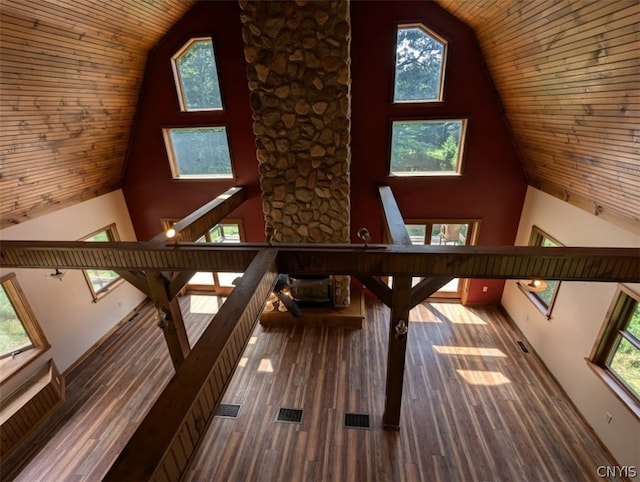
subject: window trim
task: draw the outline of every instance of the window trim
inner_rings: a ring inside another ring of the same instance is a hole
[[[387,160],[387,176],[395,178],[437,178],[448,177],[457,178],[463,176],[463,168],[465,153],[466,140],[470,117],[440,117],[436,118],[430,117],[419,117],[417,118],[392,118],[390,123],[389,144]],[[454,121],[461,121],[461,126],[456,167],[454,171],[402,171],[392,172],[393,134],[393,127],[395,123],[408,122],[451,122]]]
[[[546,318],[547,320],[551,319],[551,314],[556,301],[561,282],[560,280],[556,280],[556,285],[550,300],[548,304],[535,293],[525,288],[523,282],[517,281],[517,286],[534,305]],[[528,246],[535,246],[542,247],[545,238],[552,242],[558,246],[564,246],[564,244],[560,242],[555,238],[544,231],[536,225],[532,225]]]
[[[183,181],[186,180],[225,180],[236,179],[229,130],[227,124],[216,124],[201,126],[203,125],[186,126],[184,125],[162,128],[162,132],[165,144],[165,148],[173,180]],[[227,146],[229,154],[230,174],[181,174],[179,164],[171,136],[171,131],[176,130],[199,129],[211,129],[214,128],[223,128],[227,142]]]
[[[89,275],[86,270],[82,270],[83,275],[91,293],[94,303],[102,299],[116,287],[123,283],[124,279],[118,274],[118,277],[108,284],[96,292]],[[118,241],[120,240],[117,228],[116,223],[112,223],[82,238],[81,241],[85,241],[94,236],[106,231],[110,241]]]
[[[208,37],[194,37],[189,39],[170,59],[172,68],[175,86],[181,112],[221,112],[225,110],[222,89],[220,82],[219,68],[215,48],[215,43],[213,37]],[[211,45],[215,67],[215,74],[218,81],[218,88],[220,96],[221,107],[194,109],[189,109],[187,106],[186,97],[183,86],[182,79],[178,65],[178,61],[196,42],[210,41]]]
[[[590,355],[586,361],[593,370],[624,404],[640,419],[640,397],[632,391],[625,381],[608,366],[616,352],[618,341],[623,336],[621,331],[627,332],[622,329],[629,321],[632,313],[632,307],[640,305],[640,294],[623,284],[619,284],[604,318],[603,324],[597,338]],[[636,343],[632,342],[636,347]]]
[[[19,283],[15,273],[12,272],[0,277],[0,283],[5,290],[13,308],[17,315],[32,343],[31,347],[15,355],[2,357],[0,360],[0,386],[10,379],[51,347]]]
[[[444,102],[444,95],[445,77],[448,53],[448,46],[449,42],[443,37],[419,21],[414,23],[400,23],[396,25],[395,34],[395,50],[393,76],[391,99],[393,105],[402,105],[400,106],[440,103]],[[438,88],[438,97],[435,99],[419,100],[395,100],[396,88],[397,47],[398,31],[401,29],[409,29],[411,28],[418,28],[443,45],[443,51],[440,72],[440,80]]]

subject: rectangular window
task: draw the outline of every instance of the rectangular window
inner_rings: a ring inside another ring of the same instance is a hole
[[[557,280],[541,280],[535,279],[533,280],[526,280],[517,282],[519,287],[542,313],[549,319],[558,291],[561,282]],[[547,247],[554,247],[563,246],[562,244],[536,226],[533,226],[529,242],[529,246]]]
[[[461,162],[466,124],[466,120],[461,119],[457,120],[444,120],[396,121],[392,122],[392,132],[390,166],[390,174],[400,176],[418,176],[457,175],[461,174]]]
[[[605,379],[618,394],[623,394],[622,398],[636,413],[640,414],[640,296],[632,291],[621,286],[616,295],[609,311],[607,317],[602,335],[591,358],[592,362],[604,370]]]
[[[233,174],[226,127],[222,126],[213,126],[198,128],[179,128],[163,129],[164,137],[173,178],[178,179],[202,179],[233,178]]]
[[[21,288],[14,273],[10,273],[0,279],[0,381],[4,381],[44,351],[50,347]]]
[[[88,269],[83,271],[84,275],[92,294],[94,301],[107,294],[110,290],[117,282],[121,281],[121,277],[115,272],[111,270],[97,269]],[[106,242],[119,240],[115,224],[112,224],[82,239],[89,242]]]
[[[33,347],[33,344],[26,330],[10,300],[5,287],[0,285],[0,357],[4,357],[9,356],[13,353],[17,353]]]

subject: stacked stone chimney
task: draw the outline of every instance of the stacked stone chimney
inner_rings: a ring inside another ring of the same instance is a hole
[[[351,35],[348,1],[272,1],[240,0],[251,103],[253,114],[264,212],[267,232],[273,232],[273,242],[298,243],[348,243],[350,222],[350,88],[349,47]],[[333,296],[335,306],[349,306],[349,277],[334,276]]]

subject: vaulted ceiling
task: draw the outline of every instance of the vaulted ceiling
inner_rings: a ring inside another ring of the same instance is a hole
[[[1,228],[119,188],[135,111],[149,51],[195,1],[147,0],[54,0],[3,0],[0,6],[1,17],[0,40],[0,164]],[[597,1],[544,0],[496,2],[492,0],[437,0],[438,4],[468,24],[475,31],[502,104],[530,184],[637,233],[640,228],[640,115],[640,56],[637,49],[640,32],[640,4],[637,0]]]

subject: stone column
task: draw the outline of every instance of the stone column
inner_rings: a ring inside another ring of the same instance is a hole
[[[350,223],[350,92],[349,47],[351,35],[348,1],[268,1],[240,0],[251,103],[253,112],[264,214],[267,230],[273,230],[273,242],[309,243],[348,243]],[[334,306],[349,306],[349,277],[336,276],[333,281]]]

